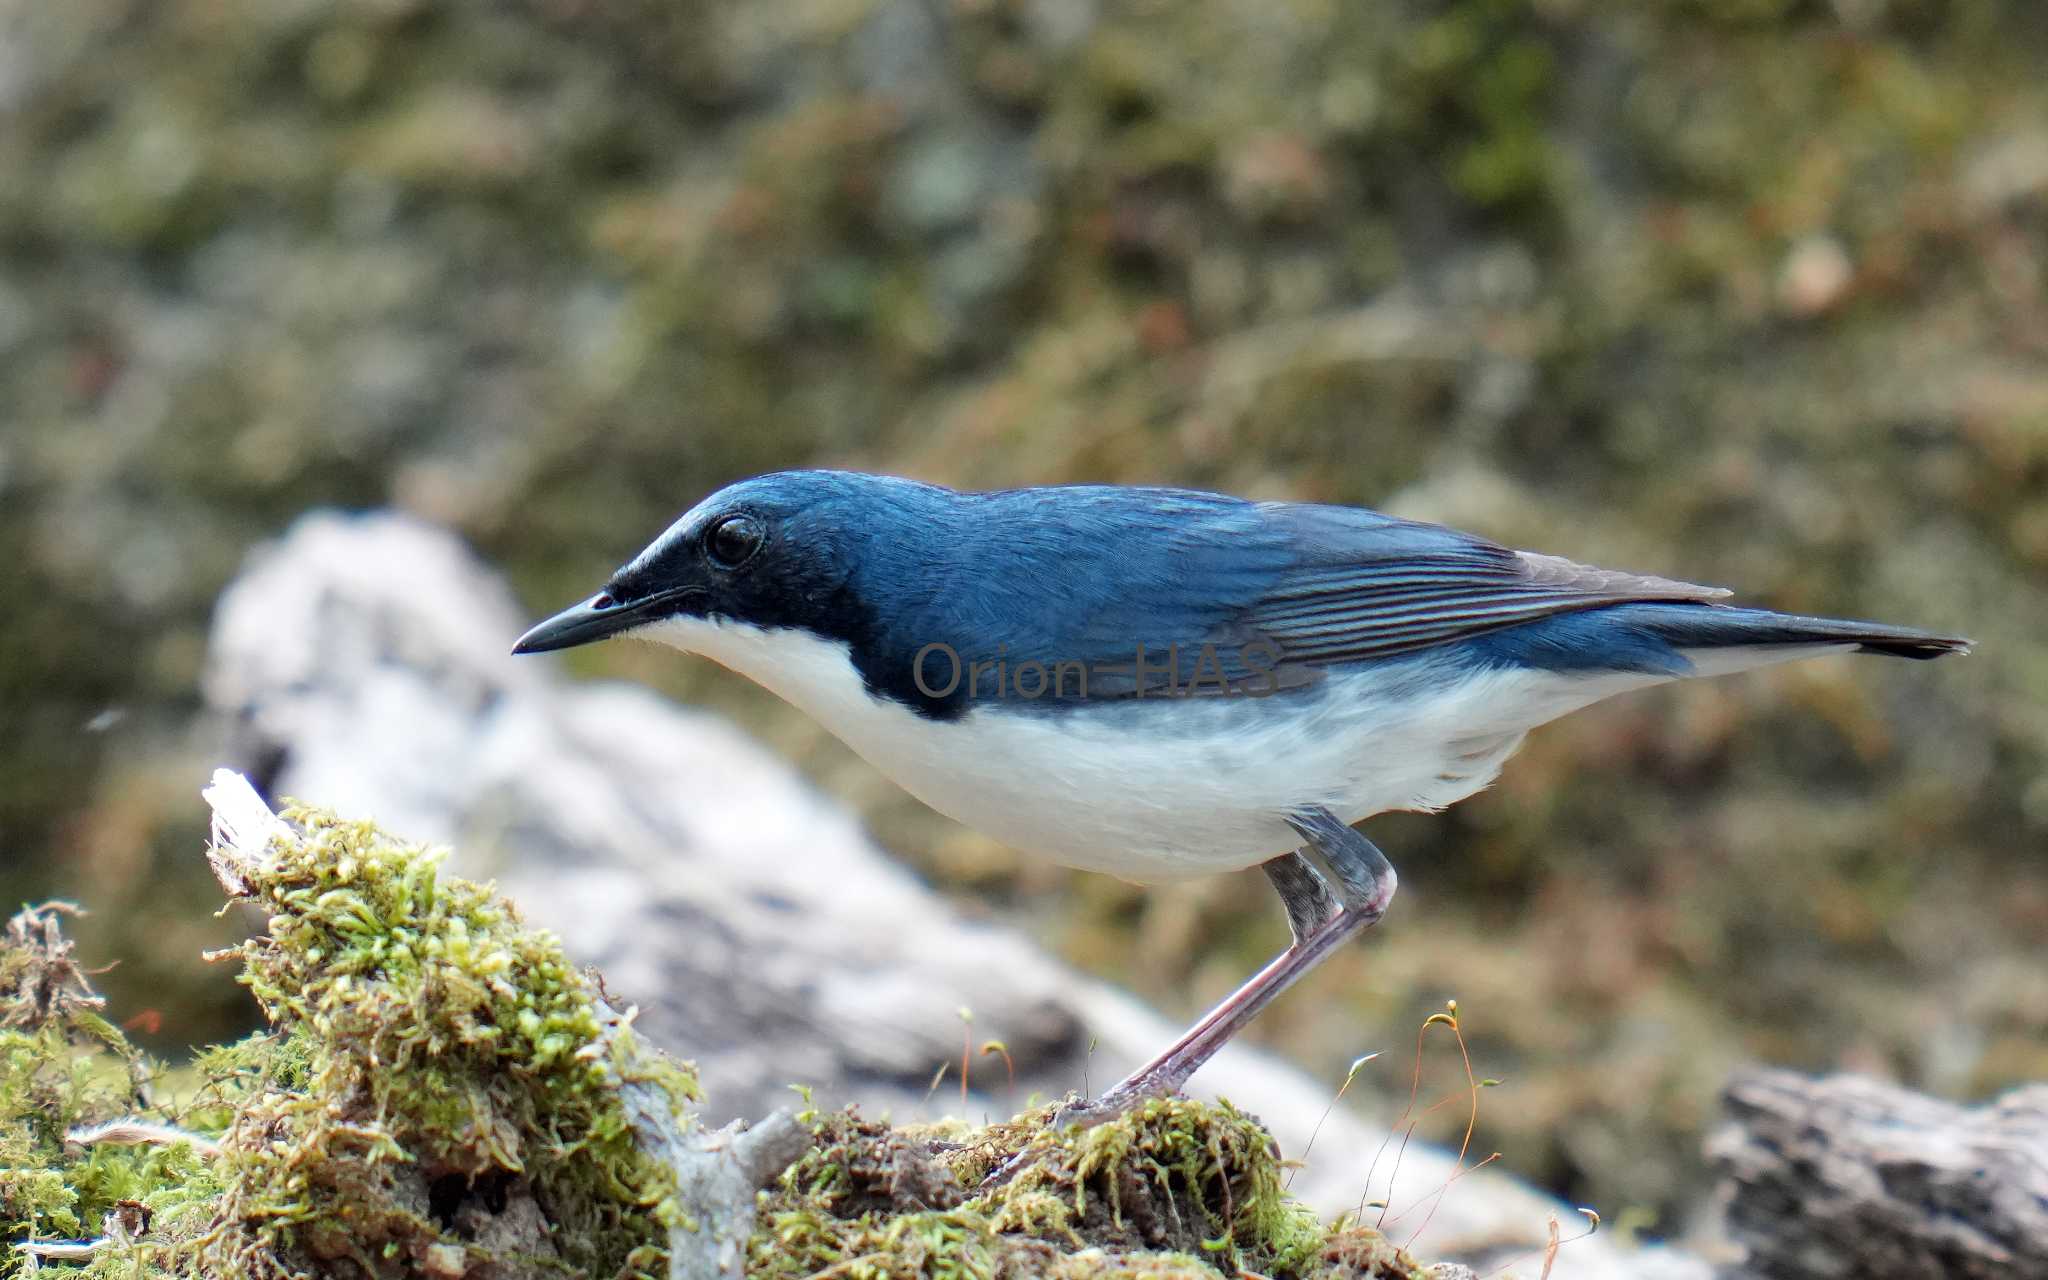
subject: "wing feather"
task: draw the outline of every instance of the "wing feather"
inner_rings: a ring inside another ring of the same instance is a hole
[[[922,648],[943,641],[966,665],[1037,661],[1050,669],[1077,662],[1087,669],[1089,699],[1149,696],[1172,689],[1206,695],[1225,690],[1197,677],[1197,663],[1218,663],[1229,686],[1293,688],[1315,683],[1333,666],[1409,655],[1562,614],[1635,601],[1716,601],[1726,594],[1715,588],[1586,566],[1562,558],[1512,550],[1471,534],[1349,507],[1251,502],[1198,492],[1081,486],[965,495],[939,537],[882,539],[863,558],[863,572],[883,582],[872,594],[914,604],[873,620],[877,632],[865,641],[863,675],[921,705],[935,705],[903,677]],[[943,706],[954,709],[975,698],[971,683]],[[1161,669],[1179,653],[1178,672]]]
[[[1264,508],[1268,519],[1292,532],[1296,545],[1307,548],[1301,560],[1234,620],[1239,629],[1272,641],[1288,665],[1322,666],[1402,655],[1558,615],[1623,603],[1666,601],[1706,603],[1729,595],[1725,589],[1584,565],[1559,557],[1512,550],[1462,532],[1351,509],[1273,504]]]

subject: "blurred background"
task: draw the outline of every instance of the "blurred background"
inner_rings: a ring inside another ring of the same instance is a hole
[[[1980,653],[1933,667],[1839,659],[1621,699],[1539,732],[1494,790],[1445,815],[1368,824],[1403,872],[1402,908],[1258,1023],[1253,1035],[1335,1081],[1357,1054],[1387,1051],[1354,1088],[1404,1098],[1416,1024],[1455,997],[1487,1092],[1476,1149],[1609,1216],[1669,1226],[1705,1185],[1696,1139],[1732,1063],[1863,1070],[1963,1099],[2048,1073],[2048,87],[2048,8],[2029,0],[794,0],[0,0],[0,896],[87,902],[86,952],[124,960],[101,983],[162,1052],[239,1032],[251,1008],[196,952],[220,941],[195,791],[219,739],[197,714],[208,612],[247,551],[311,506],[397,506],[456,528],[510,575],[536,615],[581,597],[677,513],[733,477],[797,465],[861,466],[976,488],[1071,480],[1164,482],[1380,507],[1583,560],[1738,587],[1757,603],[1971,633]],[[1237,877],[1152,892],[1023,860],[918,807],[803,719],[727,673],[642,646],[601,646],[569,662],[728,711],[864,814],[883,842],[950,892],[1178,1014],[1201,1009],[1285,941],[1270,895]]]

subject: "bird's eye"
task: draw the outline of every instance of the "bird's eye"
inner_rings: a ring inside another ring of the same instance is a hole
[[[762,531],[758,522],[747,515],[732,515],[720,519],[707,531],[704,543],[709,557],[720,566],[729,569],[739,567],[758,550],[762,542]]]

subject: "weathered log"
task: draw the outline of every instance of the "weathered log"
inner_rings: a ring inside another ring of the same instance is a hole
[[[2048,1084],[2023,1087],[1979,1108],[1962,1107],[1872,1080],[1849,1076],[1815,1079],[1784,1071],[1754,1070],[1735,1077],[1723,1095],[1729,1119],[1708,1139],[1707,1154],[1725,1178],[1727,1230],[1749,1253],[1738,1274],[1769,1280],[2017,1280],[2048,1277]]]

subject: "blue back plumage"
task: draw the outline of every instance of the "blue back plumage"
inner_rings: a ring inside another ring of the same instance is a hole
[[[1921,657],[1960,643],[1923,633],[1729,608],[1714,588],[1598,569],[1506,549],[1470,534],[1354,508],[1252,501],[1181,489],[1083,485],[969,494],[891,477],[835,472],[789,472],[744,481],[707,500],[698,511],[748,510],[775,525],[774,558],[722,608],[760,626],[799,626],[846,643],[870,691],[943,718],[991,696],[1052,713],[1081,702],[1071,682],[1044,699],[1016,698],[1010,674],[1023,666],[1088,670],[1087,701],[1164,692],[1168,680],[1197,694],[1300,689],[1335,671],[1429,654],[1467,664],[1520,666],[1564,672],[1686,673],[1685,648],[1840,641]],[[662,573],[660,543],[620,575]],[[986,663],[988,683],[966,677]],[[1178,645],[1178,669],[1164,666]]]

